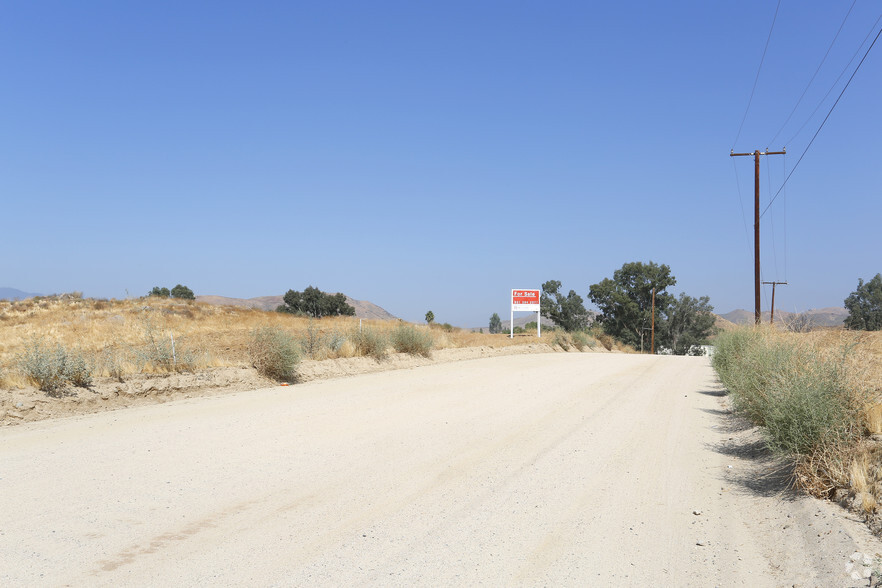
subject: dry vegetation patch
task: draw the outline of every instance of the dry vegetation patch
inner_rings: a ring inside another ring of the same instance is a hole
[[[766,328],[742,328],[719,335],[713,362],[724,385],[729,389],[735,409],[764,430],[770,448],[794,461],[794,484],[817,497],[836,499],[864,514],[876,532],[882,531],[882,401],[882,332],[857,332],[841,330],[823,330],[804,333],[788,333]]]
[[[120,407],[143,401],[168,399],[171,394],[202,394],[221,389],[271,385],[273,380],[303,380],[451,360],[454,356],[442,351],[464,349],[476,357],[519,350],[550,351],[551,333],[540,339],[533,335],[482,334],[452,327],[407,324],[401,321],[362,320],[355,317],[328,317],[316,320],[284,313],[155,297],[121,300],[85,299],[76,294],[0,302],[0,424]],[[573,341],[575,348],[592,349],[593,339]],[[297,341],[297,350],[289,345],[280,353],[276,348],[279,341]],[[48,392],[57,398],[46,402]]]

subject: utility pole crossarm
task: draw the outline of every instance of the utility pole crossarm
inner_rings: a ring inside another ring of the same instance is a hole
[[[755,324],[759,325],[761,321],[761,287],[760,282],[761,278],[760,269],[760,201],[759,197],[760,191],[760,155],[767,155],[786,154],[786,148],[779,152],[770,152],[772,151],[761,152],[757,150],[752,153],[734,153],[734,150],[730,150],[730,156],[754,156],[755,168],[755,207],[754,221],[755,219],[754,242],[755,276]]]
[[[776,285],[787,285],[789,282],[768,281],[764,281],[763,284],[769,284],[773,286],[772,291],[771,311],[770,316],[770,324],[774,323],[775,296],[775,291]]]

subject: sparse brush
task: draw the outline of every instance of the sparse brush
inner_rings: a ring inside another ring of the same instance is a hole
[[[612,351],[615,346],[615,340],[612,336],[607,334],[603,332],[599,332],[596,338],[604,348],[608,351]]]
[[[757,425],[762,426],[770,449],[795,460],[795,484],[816,496],[829,496],[836,489],[861,481],[849,468],[866,426],[865,409],[870,388],[862,383],[864,370],[855,363],[857,341],[842,337],[835,339],[828,335],[806,334],[784,334],[763,329],[738,329],[721,334],[717,339],[712,363],[722,382],[728,389],[735,409]]]
[[[169,333],[168,337],[161,335],[156,327],[150,314],[145,313],[142,318],[144,331],[144,343],[136,353],[141,360],[143,369],[155,370],[169,372],[193,371],[198,363],[196,354],[184,344],[184,340],[181,336],[176,340],[173,334]]]
[[[18,355],[17,360],[18,369],[24,376],[35,384],[37,388],[54,396],[60,396],[68,383],[78,387],[88,387],[92,384],[91,368],[81,351],[69,351],[59,344],[52,347],[46,346],[41,338],[33,338],[26,349]]]
[[[426,357],[430,357],[433,346],[433,336],[427,331],[408,324],[400,323],[392,332],[390,337],[392,346],[397,352]]]
[[[297,339],[279,327],[263,327],[252,331],[248,351],[250,360],[253,367],[262,375],[280,381],[294,381],[296,377],[296,368],[300,361],[300,344]]]
[[[562,331],[557,331],[554,336],[552,340],[552,346],[556,346],[560,347],[563,351],[568,351],[572,345],[572,342],[568,334]]]
[[[107,375],[119,382],[123,382],[126,372],[124,365],[126,360],[123,352],[115,346],[108,346],[103,349],[100,356],[100,362]]]
[[[573,346],[580,351],[583,351],[585,347],[590,346],[589,336],[585,333],[580,331],[575,332],[571,333],[571,337]]]
[[[314,318],[310,318],[307,326],[306,335],[301,339],[300,344],[304,354],[311,359],[315,360],[324,358],[327,347],[326,342],[326,338],[318,327]]]
[[[88,388],[92,383],[92,366],[82,352],[75,350],[73,351],[68,351],[65,361],[64,370],[65,377],[67,381],[77,387]]]
[[[354,331],[350,338],[355,348],[357,355],[372,357],[378,361],[386,359],[387,355],[387,347],[388,343],[386,337],[377,331],[369,327],[365,326],[360,329]]]

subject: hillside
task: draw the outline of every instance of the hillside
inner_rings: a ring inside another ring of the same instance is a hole
[[[14,288],[4,287],[0,287],[0,300],[23,300],[37,296],[40,294],[25,292]]]
[[[228,297],[213,295],[196,296],[197,301],[215,305],[247,307],[262,310],[274,310],[283,303],[283,296],[265,296],[246,299]],[[355,317],[372,320],[398,320],[395,316],[377,305],[367,301],[355,300],[347,295],[346,302],[355,308]]]
[[[819,309],[811,309],[801,313],[795,313],[776,309],[775,316],[775,322],[784,325],[796,319],[804,319],[814,326],[825,327],[841,327],[849,313],[845,308],[828,307]],[[754,323],[754,312],[742,309],[738,309],[718,316],[737,325]],[[762,312],[762,323],[768,323],[771,317],[769,311]]]

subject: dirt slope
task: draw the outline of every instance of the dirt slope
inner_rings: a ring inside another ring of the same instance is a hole
[[[845,566],[853,552],[882,552],[879,542],[829,504],[781,494],[779,480],[757,476],[757,442],[725,413],[707,359],[609,354],[540,354],[480,359],[211,397],[3,428],[0,437],[0,585],[403,585],[850,586]]]

